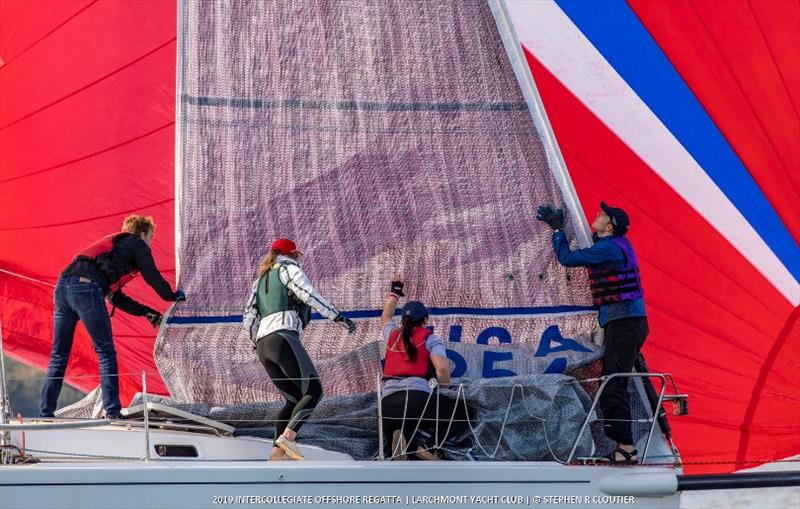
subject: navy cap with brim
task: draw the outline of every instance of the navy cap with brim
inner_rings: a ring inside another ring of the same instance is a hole
[[[626,233],[630,226],[630,221],[626,212],[620,208],[610,206],[603,201],[601,201],[600,206],[604,213],[609,216],[615,233],[621,235]]]
[[[402,317],[409,316],[416,321],[422,320],[429,315],[427,308],[421,302],[417,301],[408,301],[404,306],[402,310]]]

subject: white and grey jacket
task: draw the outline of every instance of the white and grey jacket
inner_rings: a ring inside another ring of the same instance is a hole
[[[289,262],[281,264],[278,275],[281,282],[294,297],[310,306],[322,316],[331,320],[335,319],[339,312],[336,308],[317,293],[304,271],[296,260],[283,256],[278,256],[276,262]],[[303,328],[301,320],[295,309],[273,313],[261,318],[256,337],[258,339],[278,330],[292,330],[300,334]]]

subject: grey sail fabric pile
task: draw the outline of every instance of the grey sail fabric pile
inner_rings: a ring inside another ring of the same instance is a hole
[[[442,447],[442,454],[445,459],[460,460],[490,460],[549,461],[566,460],[592,402],[574,378],[561,375],[528,375],[507,378],[481,379],[464,385],[458,404],[469,404],[472,416],[466,432],[448,436]],[[377,396],[374,392],[356,395],[325,398],[298,435],[300,442],[347,454],[360,461],[378,457],[378,419]],[[148,400],[234,426],[238,435],[273,439],[275,419],[282,404],[276,402],[218,406],[199,403],[180,403],[164,397],[149,395]],[[101,397],[99,389],[78,403],[59,410],[57,416],[67,418],[90,418]],[[577,455],[590,456],[593,450],[592,432],[586,432],[580,441]],[[456,399],[458,389],[442,390],[440,396]],[[143,398],[138,393],[129,406],[141,405]],[[156,414],[151,421],[156,424],[159,418]]]

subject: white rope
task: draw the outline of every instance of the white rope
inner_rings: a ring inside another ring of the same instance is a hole
[[[497,442],[492,453],[488,452],[481,442],[469,416],[469,411],[463,389],[463,384],[459,384],[456,394],[456,399],[451,416],[448,421],[447,429],[440,442],[438,435],[438,404],[437,407],[436,426],[435,431],[437,434],[434,438],[434,447],[420,447],[417,451],[427,451],[433,449],[441,449],[448,437],[456,415],[459,401],[463,401],[465,411],[466,419],[458,419],[459,422],[463,421],[467,422],[475,442],[485,455],[491,458],[495,457],[502,441],[513,400],[517,386],[522,390],[522,386],[518,384],[513,386],[508,405],[503,418],[499,435]],[[398,456],[397,451],[393,448],[391,459],[406,454],[423,420],[433,392],[432,390],[428,395],[420,416],[417,420],[415,428],[405,447]],[[406,388],[406,394],[403,418],[403,422],[400,430],[401,437],[404,437],[405,422],[407,417],[409,390]],[[439,400],[439,388],[437,384],[435,389],[437,392],[437,404]],[[397,443],[402,445],[402,439]]]
[[[415,452],[437,449],[456,453],[444,446],[448,438],[454,422],[466,422],[474,439],[472,450],[477,446],[487,457],[494,459],[499,451],[517,389],[519,389],[523,402],[527,402],[522,384],[511,385],[512,389],[508,404],[501,423],[498,439],[491,454],[481,442],[469,416],[469,410],[464,392],[463,384],[459,384],[456,394],[456,400],[445,432],[440,441],[438,431],[439,422],[438,407],[439,395],[438,386],[436,387],[437,395],[437,410],[434,446],[426,448],[421,447]],[[417,421],[416,427],[404,449],[400,451],[393,449],[391,459],[407,454],[415,435],[419,429],[432,395],[432,391],[428,396],[422,414]],[[562,464],[566,464],[564,460],[558,457],[554,451],[548,434],[546,425],[550,420],[537,417],[533,417],[529,420],[541,423],[544,436],[548,451],[554,460]],[[459,402],[463,402],[466,419],[455,419]],[[408,390],[406,390],[406,396],[403,420],[400,431],[402,437],[407,416],[408,396]],[[402,445],[402,441],[398,441],[398,445]]]
[[[465,411],[467,411],[467,422],[471,432],[475,438],[476,443],[483,453],[489,457],[494,458],[500,446],[503,436],[513,400],[514,394],[517,387],[521,387],[521,385],[517,384],[512,387],[511,394],[509,398],[509,402],[504,416],[497,442],[495,446],[494,451],[489,455],[481,443],[469,417],[468,409],[466,401],[464,397],[464,403]],[[459,390],[457,394],[457,399],[461,393],[462,395],[462,387],[459,387]]]

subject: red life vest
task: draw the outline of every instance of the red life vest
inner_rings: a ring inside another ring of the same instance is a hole
[[[420,377],[425,378],[428,374],[430,359],[430,355],[426,347],[427,338],[433,333],[429,329],[420,326],[413,329],[411,336],[412,343],[416,348],[416,359],[412,362],[406,352],[404,343],[400,335],[400,329],[396,328],[390,335],[387,345],[384,368],[384,377]]]
[[[122,232],[111,234],[104,237],[93,243],[77,254],[75,258],[84,258],[97,262],[100,257],[109,255],[114,247],[114,242],[118,236],[131,234]],[[122,288],[136,277],[139,273],[139,269],[134,269],[123,275],[117,281],[109,283],[109,293],[113,293]]]

